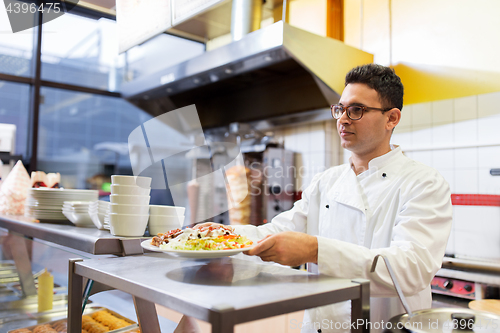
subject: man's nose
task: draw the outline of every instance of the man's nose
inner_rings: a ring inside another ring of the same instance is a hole
[[[351,123],[351,119],[347,116],[347,111],[344,111],[341,116],[338,120],[341,124],[343,124],[347,123],[347,124]]]

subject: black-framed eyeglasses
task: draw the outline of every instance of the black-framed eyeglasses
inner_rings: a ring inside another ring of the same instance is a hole
[[[352,120],[357,120],[361,119],[364,113],[369,110],[375,110],[385,112],[390,110],[393,108],[384,109],[364,106],[362,105],[354,105],[344,106],[340,104],[331,105],[331,114],[334,119],[340,119],[345,111],[347,111],[347,116]]]

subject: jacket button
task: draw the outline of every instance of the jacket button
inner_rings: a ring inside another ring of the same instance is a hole
[[[326,208],[329,208],[329,205],[326,205]]]
[[[383,173],[382,176],[383,177],[385,178],[387,176],[386,173]]]

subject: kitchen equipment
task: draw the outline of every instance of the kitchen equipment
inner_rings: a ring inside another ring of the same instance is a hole
[[[212,128],[226,125],[232,122],[243,122],[299,113],[328,107],[332,104],[337,103],[344,84],[345,73],[356,66],[373,62],[372,55],[331,38],[327,38],[305,31],[281,21],[246,35],[241,39],[207,52],[178,64],[124,83],[121,90],[122,96],[132,103],[156,116],[159,110],[166,112],[192,104],[196,105],[203,128]]]
[[[199,185],[198,211],[203,212],[204,216],[214,216],[213,221],[218,223],[227,224],[231,223],[228,212],[210,215],[207,211],[220,212],[225,208],[229,207],[226,180],[231,167],[227,165],[235,157],[226,152],[227,148],[223,145],[217,150],[216,143],[224,141],[235,141],[243,157],[244,164],[249,171],[248,195],[250,196],[250,213],[245,224],[260,225],[266,223],[279,213],[292,207],[294,200],[295,189],[294,182],[294,152],[284,149],[282,142],[273,137],[271,133],[261,133],[253,129],[248,124],[232,124],[227,128],[220,128],[207,131],[206,136],[215,143],[211,146],[211,151],[218,151],[209,157],[201,156],[196,159],[196,171],[198,175],[207,175],[213,170],[224,169],[226,179],[222,179],[203,177],[198,177],[197,181]],[[237,166],[235,162],[232,167]],[[231,196],[235,196],[233,192]]]
[[[376,266],[379,256],[383,258],[399,298],[406,311],[405,314],[398,315],[390,319],[383,328],[384,333],[425,333],[464,332],[477,332],[488,333],[499,332],[500,316],[482,311],[477,311],[469,309],[445,308],[436,308],[419,310],[412,312],[408,305],[387,257],[380,255],[376,255],[371,268],[371,272],[375,271]],[[380,323],[370,323],[375,324],[383,325]]]

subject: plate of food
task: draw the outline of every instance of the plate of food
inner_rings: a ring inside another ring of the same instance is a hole
[[[156,252],[162,252],[181,257],[196,258],[203,259],[225,257],[235,255],[241,252],[250,250],[256,243],[242,235],[236,234],[231,227],[222,225],[212,225],[200,228],[173,229],[166,233],[161,233],[149,240],[144,241],[140,244],[144,249]]]

